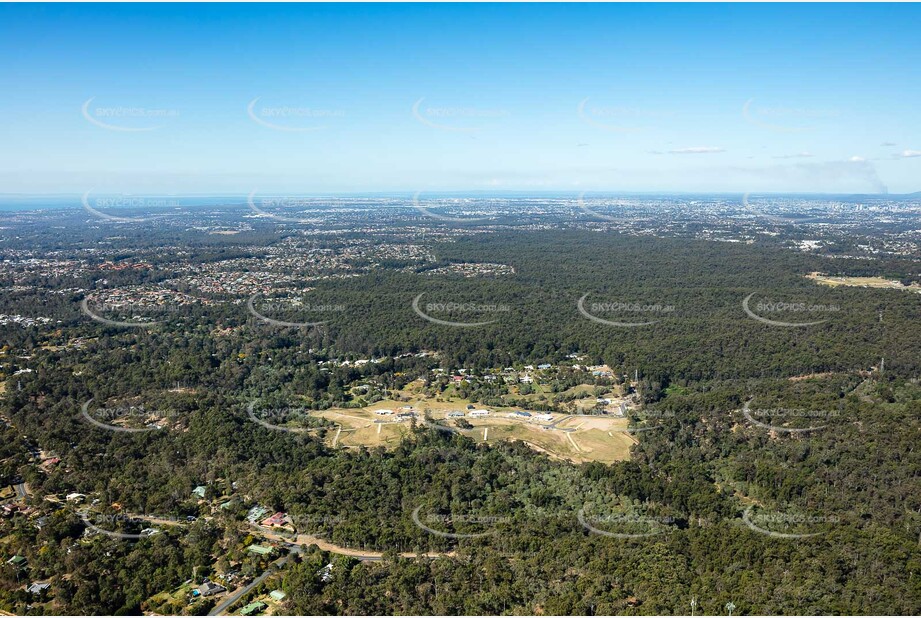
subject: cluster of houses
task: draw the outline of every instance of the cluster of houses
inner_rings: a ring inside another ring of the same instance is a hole
[[[18,573],[26,571],[28,564],[28,560],[23,556],[17,554],[6,560],[5,564],[13,568],[17,573],[17,580],[19,577]],[[50,589],[50,583],[44,582],[31,582],[26,588],[26,592],[31,595],[36,596],[42,595]]]
[[[412,405],[404,405],[396,411],[389,409],[379,409],[375,411],[375,414],[379,416],[394,416],[397,421],[405,421],[416,417],[417,416]]]
[[[293,521],[289,515],[285,512],[276,512],[272,515],[270,510],[260,505],[255,505],[249,510],[246,517],[247,521],[251,524],[258,525],[265,528],[272,528],[283,529],[291,532],[295,532]]]
[[[546,363],[535,366],[533,365],[526,365],[521,372],[512,367],[507,367],[500,371],[496,371],[504,380],[507,384],[517,383],[532,383],[536,380],[532,374],[538,371],[546,371],[553,368],[552,364]],[[466,369],[459,369],[457,374],[451,374],[451,381],[455,384],[460,384],[471,381],[472,377]],[[488,374],[479,379],[489,382],[494,382],[498,379],[498,375]],[[437,375],[446,373],[443,369],[437,368],[432,370],[433,374]]]
[[[191,595],[192,599],[201,598],[208,598],[226,592],[227,588],[220,584],[206,579],[198,588],[192,590]],[[256,600],[240,609],[238,613],[243,616],[251,616],[259,614],[266,610],[268,606],[265,602]],[[282,602],[287,596],[285,592],[276,589],[271,591],[268,596],[275,602]]]
[[[6,503],[0,506],[0,516],[5,517],[10,517],[16,513],[28,514],[32,511],[30,508],[21,504],[10,502],[12,503]]]
[[[519,383],[524,384],[534,384],[540,373],[554,370],[554,365],[549,362],[535,365],[529,364],[519,370],[513,367],[506,367],[501,370],[494,370],[492,374],[485,375],[478,379],[494,383],[500,375],[507,384]],[[613,378],[615,374],[608,365],[588,365],[574,364],[570,366],[573,370],[590,372],[594,377],[607,378]],[[451,374],[451,381],[456,384],[473,381],[473,377],[468,369],[458,369],[457,373]],[[436,376],[446,373],[444,369],[436,368],[431,371]],[[580,360],[584,357],[570,354],[568,358]]]
[[[0,325],[4,326],[11,324],[17,325],[23,327],[29,327],[50,324],[53,320],[47,317],[34,317],[24,316],[17,314],[12,315],[0,314]],[[61,319],[56,321],[61,324]]]
[[[466,411],[462,410],[454,410],[447,412],[446,417],[450,419],[467,417],[478,418],[486,417],[492,414],[491,410],[475,408],[472,404],[467,406]],[[398,421],[406,420],[417,416],[412,406],[404,406],[397,412],[391,409],[378,409],[373,412],[379,416],[393,416]],[[527,420],[550,421],[554,420],[552,414],[547,413],[543,414],[533,414],[528,411],[514,411],[509,413],[507,417]]]
[[[109,310],[125,309],[136,310],[140,307],[147,308],[158,308],[166,306],[182,306],[195,304],[200,300],[178,291],[166,288],[145,286],[135,286],[130,288],[118,289],[107,289],[104,294],[96,294],[90,299],[93,305],[98,304]]]
[[[528,420],[538,420],[549,421],[553,418],[551,414],[533,414],[529,412],[521,410],[518,410],[508,413],[507,417]],[[472,417],[483,417],[491,415],[491,411],[486,409],[474,409],[473,406],[468,406],[468,412],[466,415]],[[448,418],[462,417],[466,414],[462,411],[452,411],[447,414]]]

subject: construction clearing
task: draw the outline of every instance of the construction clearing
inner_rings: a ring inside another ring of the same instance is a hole
[[[338,430],[328,432],[330,444],[341,447],[394,447],[410,432],[413,424],[425,424],[438,430],[460,434],[478,442],[521,441],[537,451],[552,457],[580,463],[591,461],[609,463],[630,459],[630,449],[638,440],[629,428],[629,420],[619,415],[574,415],[528,412],[513,408],[499,408],[483,406],[473,409],[453,403],[414,400],[410,401],[379,401],[368,408],[329,409],[311,414],[339,425]]]

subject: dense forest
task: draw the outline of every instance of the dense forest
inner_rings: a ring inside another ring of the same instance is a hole
[[[267,566],[251,557],[231,555],[249,534],[242,521],[253,502],[292,514],[307,532],[342,546],[386,551],[384,561],[369,563],[308,548],[281,572],[287,614],[687,614],[693,597],[701,614],[719,614],[730,600],[742,614],[921,614],[921,332],[919,295],[893,290],[819,286],[804,277],[810,272],[841,273],[842,262],[773,247],[555,230],[475,235],[436,245],[437,264],[415,269],[401,265],[317,284],[310,301],[343,306],[315,329],[276,327],[252,317],[241,302],[189,307],[152,328],[120,329],[89,320],[79,311],[80,294],[47,295],[34,291],[3,299],[5,314],[30,305],[62,321],[51,334],[3,327],[9,370],[27,366],[34,371],[10,376],[2,403],[0,486],[24,479],[31,489],[30,505],[47,512],[46,496],[81,492],[134,513],[200,517],[193,525],[132,542],[101,536],[74,546],[86,527],[71,507],[50,510],[41,529],[15,517],[4,521],[4,550],[26,556],[34,573],[55,582],[55,612],[96,614],[150,611],[150,596],[213,571],[218,560],[242,560],[251,574]],[[477,444],[465,437],[418,425],[397,449],[333,449],[316,433],[277,432],[247,420],[248,401],[301,401],[316,409],[349,401],[348,385],[363,377],[397,388],[438,368],[477,371],[529,363],[561,363],[572,353],[639,378],[637,389],[645,404],[635,421],[646,423],[627,463],[577,465],[540,455],[521,443]],[[138,402],[170,413],[168,428],[130,434],[100,430],[83,420],[80,406],[89,400]],[[614,328],[580,316],[576,302],[586,294],[599,301],[675,307],[646,327]],[[834,306],[815,326],[781,328],[748,317],[741,303],[752,293],[756,301]],[[503,304],[509,311],[494,314],[444,313],[441,318],[460,321],[495,320],[479,328],[450,328],[423,320],[411,308],[419,293],[432,303]],[[780,417],[792,410],[821,411],[821,422],[796,418],[798,431],[775,431],[747,421],[744,406]],[[462,262],[510,265],[515,274],[490,277],[434,276],[432,268]],[[0,569],[0,607],[25,613],[29,598],[13,569]],[[190,491],[205,484],[208,498],[248,497],[211,519]],[[29,447],[57,453],[61,463],[46,471],[27,463]],[[414,523],[413,512],[422,516],[463,539],[432,535]],[[135,283],[150,275],[125,271],[111,276],[108,285]],[[384,358],[361,366],[324,365],[325,360]],[[777,535],[758,533],[744,518],[749,510]],[[892,261],[885,272],[908,277],[914,265]],[[397,553],[452,552],[448,557],[408,559]],[[318,575],[326,563],[334,564],[331,579]],[[202,605],[165,611],[206,612]],[[201,246],[201,260],[221,250]]]

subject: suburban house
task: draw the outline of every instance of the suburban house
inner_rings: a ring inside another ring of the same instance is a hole
[[[464,417],[464,412],[462,411],[450,411],[447,415],[448,418],[453,418]]]
[[[479,417],[486,416],[490,414],[489,410],[481,409],[475,409],[470,412],[470,416],[473,417]]]
[[[247,519],[250,523],[254,523],[259,520],[263,518],[269,511],[268,509],[258,505],[256,505],[250,509],[247,515]]]
[[[3,504],[0,508],[4,517],[7,517],[20,510],[20,505],[13,503]]]
[[[273,547],[268,547],[256,544],[252,544],[246,548],[248,552],[262,556],[267,556],[271,555],[274,551]]]
[[[285,512],[278,512],[273,515],[263,520],[260,525],[264,527],[275,527],[286,528],[291,527],[293,530],[292,521]]]
[[[394,413],[393,410],[385,409],[380,409],[375,411],[375,414],[383,416],[391,415]]]
[[[225,587],[210,581],[206,581],[196,590],[202,597],[206,597],[221,593],[226,591]]]
[[[50,583],[35,582],[30,585],[27,589],[27,593],[35,595],[36,594],[40,594],[50,588]]]
[[[247,605],[240,610],[239,614],[243,616],[250,616],[255,615],[265,610],[268,606],[263,602],[257,601]]]
[[[323,567],[316,573],[320,578],[323,583],[328,583],[332,578],[333,563],[329,563]]]
[[[5,563],[18,569],[24,569],[27,564],[27,559],[24,557],[19,555],[15,555]]]

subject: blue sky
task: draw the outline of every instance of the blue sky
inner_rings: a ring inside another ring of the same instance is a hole
[[[722,191],[911,192],[921,190],[921,40],[921,5],[698,5],[356,5],[106,5],[0,5],[0,144],[0,193],[19,193],[312,193],[391,191]]]

